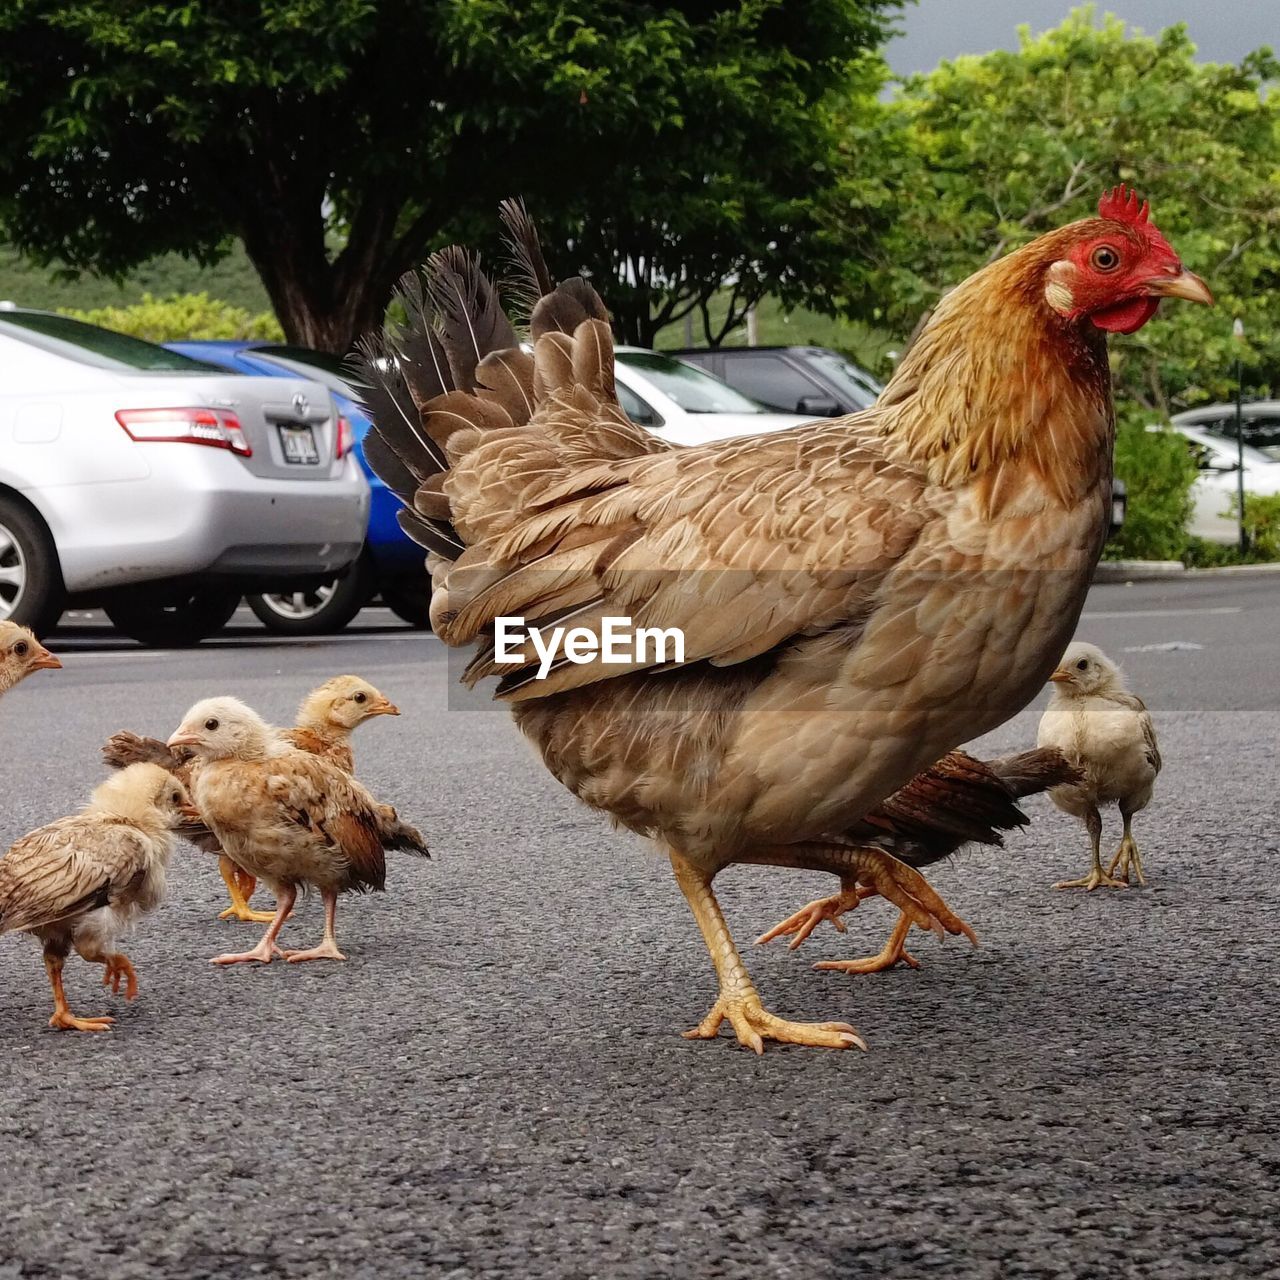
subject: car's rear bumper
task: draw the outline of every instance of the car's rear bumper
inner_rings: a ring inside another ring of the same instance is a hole
[[[285,579],[338,572],[358,555],[365,538],[369,506],[369,487],[353,457],[336,480],[298,482],[253,476],[230,453],[188,445],[157,444],[146,446],[151,472],[145,479],[69,486],[47,486],[30,494],[53,534],[67,591],[81,594],[150,581],[204,575],[228,579]]]

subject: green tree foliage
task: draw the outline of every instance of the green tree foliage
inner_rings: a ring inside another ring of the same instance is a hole
[[[273,313],[257,313],[214,299],[204,292],[156,298],[146,293],[140,302],[125,306],[109,306],[87,309],[61,308],[62,313],[83,321],[154,342],[161,343],[186,339],[203,340],[248,339],[267,341],[282,341],[284,334]]]
[[[16,247],[39,260],[117,275],[162,251],[213,261],[240,239],[290,339],[339,351],[379,316],[391,284],[436,242],[492,223],[498,198],[520,192],[554,233],[562,266],[594,266],[628,336],[641,339],[726,283],[742,282],[742,296],[799,289],[833,261],[802,252],[811,195],[829,184],[830,103],[881,40],[898,0],[250,0],[7,0],[0,10],[0,224]],[[875,72],[865,70],[859,92],[874,91]]]
[[[1110,558],[1170,560],[1183,559],[1188,549],[1187,523],[1193,507],[1191,491],[1199,473],[1184,438],[1171,430],[1148,431],[1151,415],[1131,405],[1123,407],[1118,420],[1115,455],[1116,474],[1127,486],[1127,510],[1125,522],[1118,534],[1108,542],[1105,553]]]
[[[1164,412],[1179,405],[1224,397],[1233,389],[1232,317],[1245,320],[1255,386],[1280,377],[1280,213],[1275,184],[1280,165],[1280,94],[1262,88],[1280,69],[1268,50],[1257,51],[1236,67],[1199,62],[1184,27],[1175,25],[1158,36],[1141,35],[1087,7],[1076,10],[1057,28],[1036,36],[1023,28],[1019,49],[957,59],[909,80],[877,116],[859,117],[846,129],[844,147],[852,154],[872,152],[880,158],[880,193],[861,174],[848,185],[855,204],[891,198],[899,214],[874,263],[860,263],[844,294],[851,311],[905,335],[945,290],[987,261],[1066,221],[1094,213],[1099,193],[1120,180],[1136,186],[1151,202],[1154,218],[1190,267],[1206,277],[1219,300],[1216,309],[1170,306],[1156,323],[1112,345],[1118,392],[1136,403]]]

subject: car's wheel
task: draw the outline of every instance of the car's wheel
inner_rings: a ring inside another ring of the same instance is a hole
[[[381,594],[383,601],[401,620],[418,629],[430,629],[431,582],[428,576],[424,575],[420,578],[404,578],[382,583]]]
[[[253,612],[268,629],[279,634],[313,635],[334,633],[345,628],[368,602],[373,593],[372,573],[366,552],[360,557],[344,576],[320,586],[293,592],[250,595],[245,598]]]
[[[218,633],[229,622],[240,602],[240,593],[232,589],[201,587],[169,594],[156,594],[141,588],[119,594],[104,606],[107,616],[118,630],[145,645],[152,647],[190,647]]]
[[[56,552],[51,537],[41,521],[26,507],[10,498],[0,496],[0,620],[10,620],[29,627],[38,635],[44,635],[55,626],[63,610],[64,592]]]

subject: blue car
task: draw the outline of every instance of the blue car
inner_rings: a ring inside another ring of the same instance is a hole
[[[427,627],[430,590],[423,550],[403,533],[395,516],[401,504],[373,472],[364,456],[363,440],[372,423],[348,383],[342,360],[331,354],[285,344],[241,340],[172,342],[165,345],[171,350],[238,373],[274,377],[296,377],[301,374],[328,387],[355,440],[357,455],[369,481],[372,497],[366,542],[361,556],[345,576],[317,589],[283,595],[258,595],[246,597],[251,608],[267,628],[283,633],[316,634],[340,630],[377,594],[404,621],[418,627]]]

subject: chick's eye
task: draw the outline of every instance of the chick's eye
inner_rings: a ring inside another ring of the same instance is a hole
[[[1104,244],[1096,247],[1091,254],[1090,261],[1093,268],[1102,272],[1109,272],[1117,268],[1120,263],[1120,255],[1114,247]]]
[[[24,641],[20,641],[14,646],[13,651],[16,656],[21,657],[27,656],[29,649],[29,645]]]
[[[1083,671],[1088,669],[1088,663],[1087,659],[1080,659],[1076,665],[1078,670]]]
[[[354,694],[354,701],[358,704],[364,704],[367,700],[367,695],[362,692]]]
[[[215,718],[211,718],[205,721],[204,727],[208,732],[216,731],[219,727],[219,721]]]

